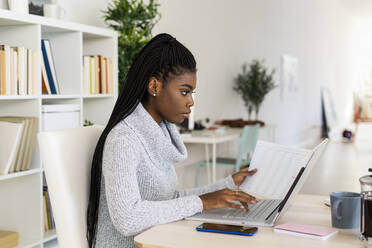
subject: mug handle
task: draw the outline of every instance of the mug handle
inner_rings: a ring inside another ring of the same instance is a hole
[[[332,204],[332,209],[335,214],[335,216],[337,220],[341,220],[342,218],[342,216],[338,214],[338,210],[340,205],[341,205],[342,201],[340,200],[335,200],[334,204]]]

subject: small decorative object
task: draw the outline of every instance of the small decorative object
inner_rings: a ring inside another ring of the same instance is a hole
[[[53,2],[50,0],[29,0],[29,13],[31,14],[43,16],[44,14],[44,10],[43,8],[44,4],[48,4]]]
[[[104,11],[104,18],[107,25],[117,31],[119,36],[118,38],[119,76],[119,92],[122,89],[125,82],[125,78],[132,62],[137,54],[147,43],[152,37],[152,29],[159,20],[161,16],[158,10],[159,5],[156,0],[141,1],[133,0],[114,0],[109,5],[106,11]]]
[[[28,13],[28,0],[8,0],[9,9],[16,12],[26,14]]]
[[[88,120],[84,120],[84,122],[83,126],[90,126],[94,125],[94,123]]]
[[[0,9],[9,9],[8,4],[8,0],[0,0]]]
[[[281,58],[281,70],[280,68],[281,73],[280,77],[281,99],[284,100],[291,100],[296,99],[299,90],[298,75],[298,59],[292,56],[288,55],[282,55]]]
[[[65,9],[60,6],[61,5],[55,4],[44,4],[43,7],[43,12],[45,17],[55,18],[58,19],[62,19],[65,15]]]
[[[260,123],[261,127],[263,124],[258,119],[258,115],[259,109],[264,99],[265,95],[271,91],[276,86],[273,81],[273,76],[275,72],[275,68],[269,73],[263,64],[263,61],[253,60],[249,65],[249,69],[247,69],[247,65],[245,63],[242,67],[242,73],[237,76],[234,81],[235,83],[234,89],[237,93],[241,95],[244,102],[248,110],[248,123],[253,124]],[[251,121],[251,114],[253,110],[255,110],[256,121]]]

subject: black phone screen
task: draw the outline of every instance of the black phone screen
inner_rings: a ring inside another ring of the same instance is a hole
[[[257,227],[252,227],[233,225],[220,224],[210,223],[203,223],[197,227],[197,229],[201,229],[213,231],[228,232],[232,233],[253,234],[257,231]]]

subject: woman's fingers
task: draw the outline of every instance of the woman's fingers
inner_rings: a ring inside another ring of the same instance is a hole
[[[240,174],[246,176],[250,176],[254,175],[257,171],[257,168],[254,169],[249,171],[247,167],[247,170],[242,171],[244,170],[242,170],[239,172]]]
[[[233,208],[240,209],[244,208],[244,206],[230,202],[227,202],[228,207]]]
[[[257,199],[255,197],[248,194],[243,191],[239,190],[231,190],[228,192],[226,192],[230,195],[231,199],[232,200],[244,202],[253,204],[257,202]]]
[[[245,202],[241,202],[241,203],[247,211],[249,211],[249,207],[247,203]]]

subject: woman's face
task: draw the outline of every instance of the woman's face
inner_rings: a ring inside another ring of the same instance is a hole
[[[183,122],[185,118],[188,118],[190,113],[190,107],[194,105],[192,94],[196,86],[196,73],[187,72],[179,76],[170,76],[167,83],[161,87],[156,96],[150,96],[150,98],[153,98],[154,109],[158,116],[162,120],[166,120],[172,123],[178,124]]]

